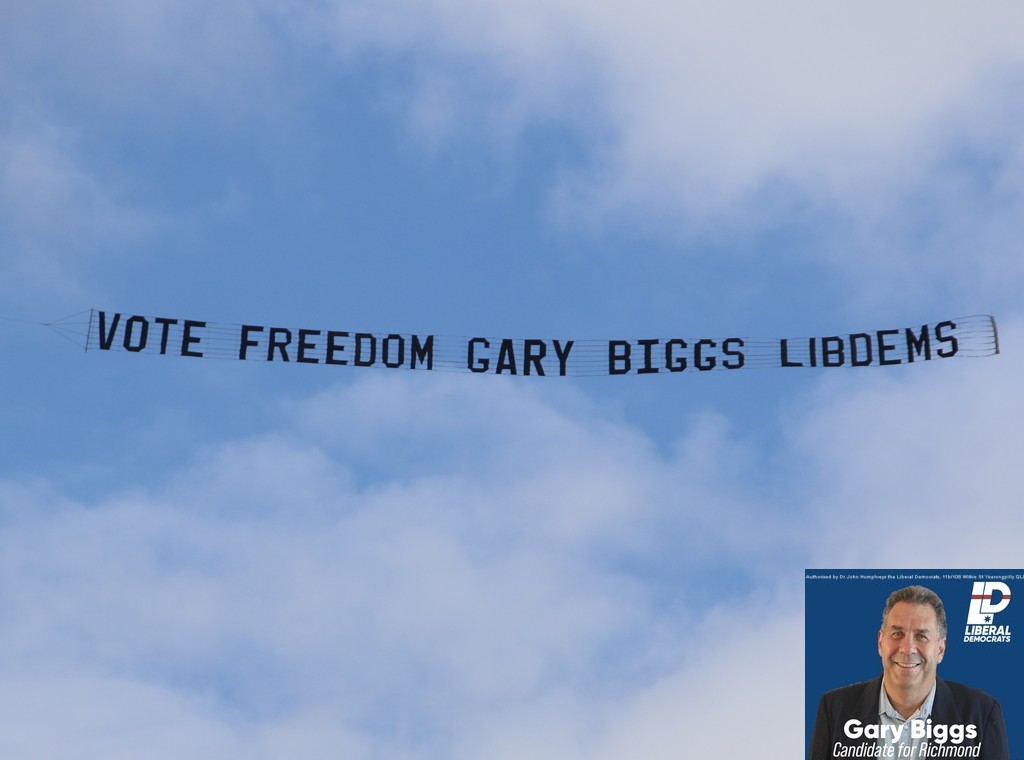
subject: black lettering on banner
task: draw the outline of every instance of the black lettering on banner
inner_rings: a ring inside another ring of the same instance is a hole
[[[349,337],[349,332],[345,331],[332,331],[327,332],[327,345],[325,363],[335,365],[348,365],[347,359],[339,358],[335,358],[335,355],[344,351],[346,347],[344,344],[339,345],[337,341],[341,338],[345,338]]]
[[[687,360],[685,356],[676,357],[675,352],[676,348],[683,350],[687,349],[687,343],[681,339],[670,339],[665,344],[665,366],[671,372],[681,372],[685,370],[687,366]]]
[[[232,326],[201,321],[92,310],[84,348],[195,357],[237,352],[237,358],[303,363],[434,370],[436,346],[440,349],[437,360],[441,369],[529,376],[554,375],[554,364],[548,357],[557,357],[559,376],[678,373],[692,368],[701,372],[759,366],[804,367],[889,366],[968,354],[982,356],[1000,353],[994,318],[984,315],[897,328],[809,338],[781,338],[774,342],[736,337],[692,340],[677,337],[578,341],[549,338],[461,338],[427,335],[290,328],[248,324]],[[465,367],[461,358],[452,353],[460,342],[466,341]],[[606,367],[600,354],[606,344],[608,353]],[[584,346],[577,358],[576,344]]]
[[[652,355],[652,348],[661,342],[656,339],[641,339],[637,341],[638,345],[642,346],[644,350],[644,364],[637,372],[637,374],[650,374],[659,372],[659,368],[653,366]]]
[[[114,343],[114,336],[118,329],[118,324],[121,320],[121,313],[114,313],[114,319],[111,323],[111,328],[109,333],[106,329],[106,311],[99,311],[99,348],[105,351],[109,351]]]
[[[942,335],[943,329],[957,330],[955,322],[947,320],[939,323],[935,327],[935,332],[936,340],[942,344],[949,344],[950,348],[942,348],[937,350],[937,354],[943,358],[947,358],[955,356],[959,349],[959,343],[956,335]]]
[[[398,368],[404,364],[405,344],[404,338],[400,335],[396,334],[390,334],[382,340],[381,348],[382,360],[386,367],[393,368]],[[392,360],[391,355],[392,351],[391,347],[392,343],[397,341],[397,359]]]
[[[538,375],[543,377],[545,373],[542,362],[546,355],[547,347],[545,341],[536,339],[528,339],[524,341],[523,366],[523,371],[524,375],[531,375],[531,364]]]
[[[886,338],[898,335],[898,330],[892,329],[887,330],[880,330],[876,331],[879,360],[879,365],[896,365],[902,363],[902,360],[898,358],[887,358],[888,354],[897,348],[896,344],[886,342]]]
[[[247,360],[247,352],[249,347],[254,347],[258,345],[258,341],[250,339],[250,332],[262,332],[265,327],[254,325],[242,325],[241,330],[241,336],[239,346],[239,360]]]
[[[138,316],[133,316],[126,321],[125,326],[123,344],[126,350],[132,352],[141,352],[145,347],[147,342],[149,323],[144,317]],[[132,340],[135,329],[135,325],[141,325],[139,332],[140,336],[138,342],[133,345]]]
[[[475,356],[476,347],[479,345],[483,348],[489,348],[490,344],[488,340],[484,338],[473,338],[468,342],[467,349],[467,365],[470,371],[477,373],[487,372],[489,368],[489,359],[483,357],[478,361]]]
[[[358,366],[369,367],[376,363],[377,345],[376,337],[370,333],[356,333],[355,338],[355,353],[354,364]],[[364,358],[364,351],[363,346],[368,341],[369,343],[369,358]]]
[[[694,363],[698,370],[703,371],[713,370],[717,363],[717,359],[714,355],[704,358],[703,353],[703,348],[716,348],[717,344],[713,341],[708,339],[702,339],[697,342],[694,347]]]
[[[564,377],[567,373],[567,361],[574,342],[573,340],[568,340],[564,346],[557,340],[553,340],[554,349],[559,362],[559,375]]]
[[[177,324],[178,320],[176,319],[163,318],[157,317],[153,321],[162,326],[160,345],[160,354],[165,356],[169,337],[169,329],[171,325]]]
[[[290,361],[286,350],[292,339],[291,329],[272,327],[269,334],[269,340],[267,354],[267,361],[270,362],[274,360],[274,352],[276,348],[279,351],[282,361],[286,362]]]
[[[626,374],[630,371],[631,365],[630,355],[631,351],[631,347],[629,341],[615,340],[610,340],[608,346],[608,375],[617,375]]]
[[[181,348],[181,356],[203,358],[203,352],[190,349],[190,345],[197,344],[201,341],[201,337],[191,335],[194,328],[205,328],[207,323],[205,321],[185,320],[183,330]]]
[[[513,375],[517,374],[513,341],[507,338],[501,340],[495,374],[500,374],[504,371],[508,370]]]
[[[428,370],[433,370],[433,345],[434,335],[427,336],[426,341],[421,343],[419,336],[414,334],[412,337],[410,368],[415,368],[418,362],[421,364],[425,362]]]
[[[905,334],[907,346],[907,357],[908,362],[914,362],[916,357],[921,357],[923,351],[925,361],[931,359],[931,349],[928,325],[922,325],[919,333],[916,336],[914,332],[911,328],[905,328]]]
[[[723,362],[723,366],[729,369],[739,369],[743,367],[745,363],[745,356],[743,352],[734,348],[736,346],[741,349],[745,345],[743,339],[739,338],[731,338],[724,340],[722,346],[724,355],[731,358]]]
[[[844,342],[840,336],[830,336],[822,339],[822,356],[823,366],[828,367],[837,367],[842,366],[845,362],[845,355]]]
[[[792,361],[789,357],[789,350],[788,339],[780,339],[781,365],[783,367],[802,367],[804,366],[802,362]]]
[[[850,359],[852,366],[869,366],[873,361],[873,342],[871,336],[866,333],[858,333],[849,335]]]
[[[316,345],[307,339],[313,336],[320,336],[321,330],[299,329],[298,337],[296,361],[302,363],[320,363],[316,357],[307,355],[307,351],[316,351]]]

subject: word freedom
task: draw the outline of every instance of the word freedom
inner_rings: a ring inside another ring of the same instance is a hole
[[[988,316],[964,317],[908,327],[881,329],[818,337],[767,339],[740,337],[712,338],[667,337],[631,339],[587,340],[540,338],[449,337],[431,334],[407,334],[285,327],[262,324],[229,325],[189,319],[134,315],[91,310],[85,349],[251,361],[536,376],[643,375],[768,367],[793,368],[827,368],[901,365],[964,356],[985,356],[999,353],[995,320]]]

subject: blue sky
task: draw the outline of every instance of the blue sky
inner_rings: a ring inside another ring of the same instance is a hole
[[[1024,190],[1022,10],[1009,4],[985,11],[952,3],[860,4],[826,10],[815,2],[691,4],[431,0],[82,3],[14,1],[0,9],[0,338],[4,400],[0,411],[0,752],[3,756],[456,758],[665,758],[707,752],[789,759],[803,747],[802,571],[806,567],[1018,567],[1019,466]],[[597,338],[830,335],[992,313],[1000,324],[1000,357],[830,372],[768,370],[647,377],[519,378],[87,353],[38,324],[91,308],[205,320],[441,334]]]

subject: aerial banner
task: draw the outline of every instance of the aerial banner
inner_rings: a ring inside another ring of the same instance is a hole
[[[984,315],[954,318],[936,322],[812,337],[762,338],[735,336],[709,338],[674,332],[655,337],[636,338],[582,339],[543,337],[519,338],[363,331],[347,329],[286,327],[262,323],[228,324],[176,317],[151,316],[91,309],[86,324],[83,320],[85,350],[242,361],[529,376],[613,376],[732,371],[755,368],[824,368],[890,366],[998,354],[998,336],[994,318]]]

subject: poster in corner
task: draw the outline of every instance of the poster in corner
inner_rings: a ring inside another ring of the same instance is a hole
[[[805,756],[809,760],[844,758],[885,758],[911,760],[939,758],[980,758],[984,760],[1022,760],[1024,689],[1020,688],[1024,646],[1024,570],[909,570],[807,569],[805,573]],[[883,630],[883,616],[890,594],[905,601],[893,607]],[[935,598],[946,617],[946,636],[942,639]]]

